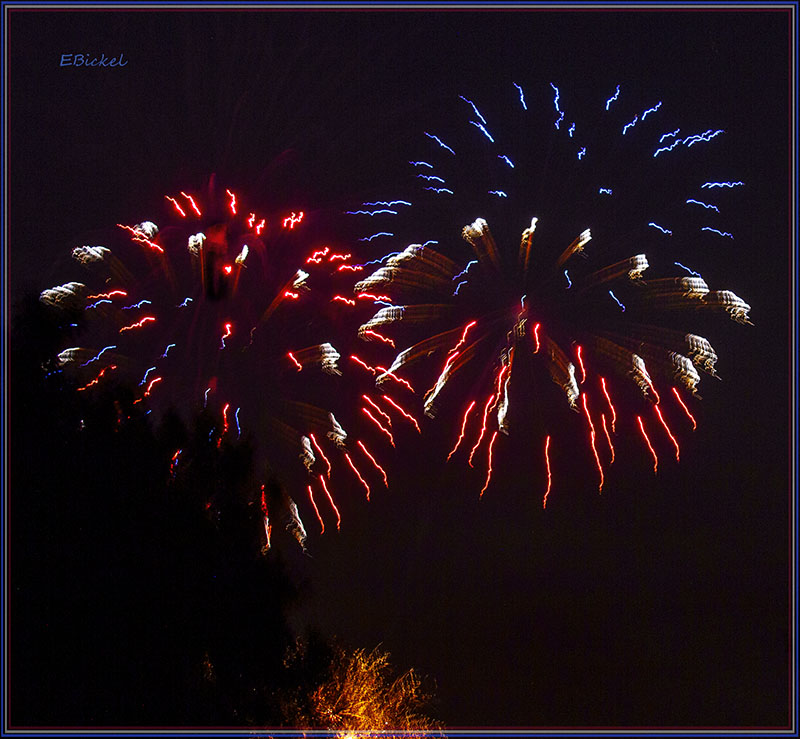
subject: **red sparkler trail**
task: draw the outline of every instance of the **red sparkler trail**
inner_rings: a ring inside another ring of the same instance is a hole
[[[385,418],[389,426],[392,426],[391,418],[388,414],[383,411],[374,401],[365,394],[361,397],[372,406],[383,418]]]
[[[395,343],[391,338],[383,336],[383,335],[375,331],[369,329],[363,332],[368,335],[373,336],[381,341],[390,345],[394,348],[395,347]]]
[[[151,316],[145,316],[139,321],[133,324],[120,328],[119,333],[130,330],[142,327],[144,324],[156,321],[155,317]]]
[[[229,426],[228,416],[227,416],[230,406],[227,402],[223,408],[223,428],[222,435],[226,435],[224,434],[227,433]]]
[[[656,453],[645,430],[643,422],[641,417],[637,416],[638,425],[649,449],[654,459],[654,474],[657,474],[658,458]]]
[[[470,467],[474,466],[472,462],[475,453],[480,445],[485,433],[488,414],[491,405],[495,398],[495,394],[492,394],[487,401],[484,409],[482,425],[478,439],[471,451],[468,459],[468,463]]]
[[[547,486],[543,500],[543,509],[546,508],[546,504],[551,488],[551,471],[549,455],[550,435],[547,435],[545,442],[545,451],[544,449],[547,475]]]
[[[295,212],[293,212],[283,220],[283,227],[286,228],[293,229],[295,224],[301,222],[304,216],[304,212],[301,211],[299,214],[295,214]]]
[[[315,251],[311,256],[306,259],[306,263],[321,264],[322,258],[328,254],[330,250],[327,246],[323,248],[325,249]]]
[[[357,443],[364,453],[370,460],[377,470],[382,474],[384,481],[385,486],[388,488],[388,478],[387,474],[380,464],[377,461],[374,456],[370,453],[362,442],[358,439]]]
[[[185,218],[186,214],[184,210],[180,207],[179,202],[173,198],[169,196],[164,196],[168,201],[172,202],[175,208],[180,215]]]
[[[412,393],[415,392],[414,389],[408,381],[398,376],[392,372],[382,366],[378,366],[375,368],[386,376],[394,380],[398,383],[408,388]]]
[[[360,481],[364,486],[366,490],[366,498],[368,502],[370,499],[370,488],[369,486],[355,465],[347,452],[345,452],[345,457],[348,463]]]
[[[120,290],[114,290],[107,293],[95,294],[86,296],[86,300],[103,299],[110,299],[115,296],[127,296],[127,292]]]
[[[374,301],[380,301],[391,302],[391,298],[389,296],[381,295],[376,295],[369,293],[359,293],[355,295],[357,299],[370,299]]]
[[[465,342],[468,331],[477,324],[477,320],[473,320],[465,326],[460,339],[458,343],[454,347],[449,350],[448,354],[456,353]]]
[[[367,370],[373,373],[373,375],[377,374],[377,369],[370,366],[358,357],[354,355],[351,355],[350,359],[356,362]]]
[[[602,389],[609,406],[612,415],[611,420],[611,424],[612,432],[616,433],[615,432],[616,412],[612,402],[606,386],[606,382],[604,377],[600,377]]]
[[[340,295],[335,295],[330,302],[336,301],[343,302],[349,305],[355,305],[356,301],[353,299],[349,299],[344,297]]]
[[[540,349],[540,342],[539,335],[540,323],[536,323],[534,327],[534,331],[533,333],[536,344],[535,349],[533,353],[536,354]]]
[[[354,272],[363,271],[364,267],[361,265],[349,265],[343,264],[338,267],[336,271],[352,271]]]
[[[261,233],[265,227],[266,223],[265,219],[262,218],[260,222],[256,225],[255,229],[256,235],[260,236]]]
[[[154,378],[149,382],[145,392],[141,398],[136,399],[133,403],[134,405],[142,401],[149,396],[154,385],[159,382],[163,380],[163,378],[159,376]]]
[[[283,295],[283,297],[290,298],[295,300],[299,298],[299,293],[293,292],[289,290],[286,290]]]
[[[613,444],[608,429],[606,422],[606,417],[604,413],[601,413],[601,420],[605,435],[607,439],[611,454],[610,464],[613,464],[615,457],[615,452]]]
[[[584,383],[586,379],[586,372],[582,356],[582,347],[579,345],[577,345],[576,351],[579,364],[582,373],[582,377],[580,381],[580,385]]]
[[[317,442],[312,432],[309,436],[314,446],[319,454],[325,462],[327,466],[327,476],[330,480],[330,475],[332,470],[332,466],[330,462]]]
[[[327,496],[333,509],[337,516],[337,530],[340,529],[341,517],[338,509],[335,504],[333,499],[326,485],[324,477],[321,474],[319,478],[322,485],[323,489]]]
[[[694,431],[697,427],[697,423],[679,394],[676,387],[672,387],[672,391],[676,398],[678,402],[691,422],[693,426]]]
[[[654,409],[662,425],[666,431],[674,446],[676,451],[676,461],[680,462],[679,455],[680,451],[678,443],[666,422],[662,414],[659,406],[655,404]]]
[[[373,422],[389,439],[392,446],[394,447],[395,443],[392,435],[390,431],[381,424],[370,412],[367,408],[363,407],[361,409]]]
[[[482,496],[488,487],[491,479],[492,471],[492,455],[493,447],[499,431],[495,430],[493,434],[489,443],[488,452],[488,462],[487,477],[483,488],[480,493],[479,497],[482,498]]]
[[[473,400],[467,409],[464,415],[462,423],[461,430],[460,434],[454,447],[449,454],[446,461],[448,461],[455,452],[459,446],[464,437],[468,416],[476,404],[476,400]]]
[[[395,408],[405,417],[412,422],[415,427],[420,434],[421,432],[420,427],[415,417],[406,411],[398,404],[391,398],[386,395],[382,395],[383,399],[385,400]]]
[[[314,499],[312,487],[309,483],[308,490],[310,501],[314,510],[319,521],[321,526],[321,530],[320,534],[324,534],[325,528],[324,523]]]
[[[104,375],[107,371],[116,369],[118,365],[109,365],[101,370],[95,379],[94,379],[86,385],[77,389],[77,391],[83,391],[90,387],[99,383],[99,381]]]
[[[582,393],[582,403],[590,429],[590,441],[600,475],[599,489],[601,492],[604,482],[604,475],[603,470],[597,450],[595,442],[596,437],[595,430],[588,408],[586,392]]]
[[[115,224],[119,227],[128,231],[132,234],[132,240],[140,243],[144,243],[151,248],[163,254],[164,252],[163,248],[146,237],[146,235],[139,229],[129,226],[121,224]]]
[[[234,193],[230,190],[226,188],[226,192],[231,199],[229,205],[232,214],[236,216],[236,197]]]
[[[301,363],[296,359],[292,353],[293,352],[288,352],[287,356],[288,356],[295,365],[296,366],[298,371],[302,371],[303,368]]]
[[[181,190],[181,195],[186,198],[189,202],[193,210],[194,210],[198,217],[202,216],[202,215],[192,196],[189,195],[182,191]]]
[[[346,261],[352,257],[352,254],[348,253],[349,254],[333,253],[328,257],[328,261],[331,262],[338,260]]]

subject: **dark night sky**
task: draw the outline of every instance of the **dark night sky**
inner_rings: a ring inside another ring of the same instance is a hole
[[[699,430],[685,441],[680,466],[665,461],[655,478],[646,457],[632,450],[611,470],[603,496],[597,496],[593,469],[579,458],[542,513],[540,470],[517,439],[521,459],[502,456],[507,471],[479,501],[477,478],[443,466],[452,425],[431,423],[427,445],[409,436],[392,462],[394,485],[368,505],[351,505],[341,533],[312,540],[311,558],[289,549],[285,560],[305,592],[291,619],[298,630],[313,625],[356,646],[384,645],[398,667],[412,667],[437,681],[435,714],[449,726],[786,726],[789,720],[790,592],[790,353],[791,259],[789,189],[789,15],[770,11],[554,11],[257,12],[9,12],[8,20],[8,287],[12,321],[17,300],[73,277],[64,257],[83,234],[145,218],[164,193],[200,185],[209,174],[248,184],[288,152],[296,165],[289,185],[303,202],[338,208],[407,191],[405,164],[421,146],[421,133],[451,121],[460,95],[480,99],[483,111],[503,109],[511,82],[603,95],[619,82],[647,101],[652,93],[697,126],[725,128],[726,176],[748,184],[732,221],[737,237],[699,253],[698,244],[680,244],[710,282],[734,290],[752,306],[753,328],[720,322],[710,330],[724,382],[702,381]],[[62,53],[124,54],[130,63],[120,70],[59,68]]]

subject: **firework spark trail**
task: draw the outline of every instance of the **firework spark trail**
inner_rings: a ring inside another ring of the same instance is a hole
[[[578,361],[582,374],[580,384],[583,384],[586,380],[587,376],[582,356],[582,347],[578,344],[576,348],[576,353]]]
[[[677,388],[672,387],[672,391],[677,400],[677,401],[691,422],[693,430],[696,430],[697,426],[696,421],[678,392]]]
[[[164,255],[164,249],[149,238],[148,232],[141,227],[145,224],[134,227],[121,224],[117,224],[118,227],[128,231],[132,236],[132,240],[137,242],[146,244],[150,248]]]
[[[582,404],[589,425],[590,433],[590,443],[595,458],[599,473],[600,480],[598,489],[601,491],[604,483],[604,472],[596,446],[596,436],[595,429],[588,407],[587,395],[584,391],[582,395]]]
[[[326,474],[329,479],[332,471],[332,466],[329,460],[320,446],[316,440],[313,433],[309,433],[309,437],[315,448],[320,456],[326,464],[327,468],[327,472]]]
[[[296,367],[298,372],[302,371],[303,367],[301,363],[296,359],[292,352],[288,352],[287,355],[289,359],[293,362]]]
[[[231,211],[232,215],[236,215],[236,196],[231,190],[227,189],[226,193],[230,198],[229,207]]]
[[[611,456],[609,464],[613,464],[615,459],[615,450],[612,441],[610,433],[609,433],[606,421],[606,417],[604,413],[601,413],[601,423],[608,443],[611,454]]]
[[[480,432],[477,440],[469,455],[468,462],[470,468],[474,466],[472,462],[474,455],[479,447],[484,436],[485,435],[488,415],[490,411],[490,407],[495,399],[495,395],[493,393],[488,399],[484,408],[482,424]]]
[[[225,331],[221,337],[221,345],[220,350],[224,349],[226,348],[225,339],[230,337],[232,333],[232,323],[229,322],[224,324]]]
[[[337,530],[340,529],[341,519],[341,515],[327,486],[323,475],[319,475],[319,479],[323,489],[337,517]]]
[[[549,457],[550,435],[546,436],[544,452],[547,476],[547,485],[543,500],[543,509],[546,508],[547,499],[551,490],[552,479],[551,474],[550,458]]]
[[[492,476],[492,457],[493,447],[499,431],[494,431],[488,446],[488,464],[486,481],[480,493],[479,497],[482,498],[482,496],[488,487]]]
[[[347,462],[360,481],[366,489],[366,498],[368,502],[370,499],[370,488],[368,484],[363,477],[355,465],[350,456],[346,451],[344,455]]]
[[[104,376],[107,371],[112,371],[117,369],[117,365],[109,365],[101,370],[97,376],[90,382],[86,385],[82,387],[77,388],[77,391],[83,391],[99,383],[99,380]]]
[[[686,200],[686,204],[696,204],[701,206],[706,209],[710,209],[715,211],[718,213],[720,212],[718,207],[714,205],[705,203],[691,198]]]
[[[656,453],[645,430],[644,424],[641,416],[637,416],[638,424],[642,435],[653,457],[654,461],[654,474],[657,474],[658,462],[658,458]]]
[[[626,308],[624,304],[619,300],[613,292],[613,291],[609,290],[608,293],[621,309],[623,313],[624,311],[625,313]]]
[[[363,407],[362,406],[361,410],[377,427],[380,431],[386,435],[390,442],[393,447],[395,447],[395,444],[393,436],[390,431],[379,422],[370,412],[367,408]]]
[[[305,213],[301,211],[297,214],[293,211],[290,215],[283,219],[283,228],[294,229],[294,226],[302,221]]]
[[[659,405],[655,405],[654,408],[660,422],[666,431],[675,448],[676,461],[680,462],[680,449],[677,441],[665,420],[660,409]]]
[[[600,377],[602,390],[607,401],[609,408],[611,412],[611,422],[612,432],[616,433],[615,427],[617,415],[606,385],[606,381],[604,377]]]
[[[364,444],[358,439],[357,444],[368,458],[376,469],[380,472],[383,478],[385,487],[389,488],[388,487],[388,477],[386,472],[383,467],[379,464],[373,455],[369,452]]]
[[[309,499],[317,517],[321,527],[320,535],[324,534],[325,528],[323,520],[321,516],[318,508],[315,501],[313,494],[312,486],[309,483],[308,488]]]
[[[724,232],[714,228],[706,226],[701,228],[702,231],[712,232],[720,236],[729,238],[733,240],[733,235],[728,232]]]
[[[421,429],[415,417],[409,413],[396,403],[393,399],[386,395],[382,395],[383,399],[391,405],[414,425],[419,434],[421,433]]]
[[[182,191],[181,190],[181,195],[188,200],[191,207],[194,211],[198,217],[203,216],[193,197]]]
[[[740,181],[736,182],[708,182],[701,185],[701,189],[724,188],[731,188],[740,186],[744,186],[744,183]]]
[[[100,299],[109,299],[116,296],[127,296],[127,292],[120,290],[115,290],[105,293],[91,295],[87,295],[86,298],[87,300]]]
[[[98,361],[101,356],[106,352],[117,348],[117,345],[110,345],[105,347],[98,353],[93,357],[85,362],[79,365],[80,367],[84,367],[96,361]]]
[[[619,97],[620,91],[620,85],[616,85],[616,89],[614,95],[606,101],[605,106],[606,111],[608,111],[612,102],[616,101]]]
[[[373,330],[369,329],[363,332],[362,336],[371,336],[379,340],[384,343],[388,344],[395,348],[395,343],[392,339],[381,334]]]
[[[383,232],[377,232],[367,237],[359,238],[358,241],[364,241],[369,242],[378,237],[383,236],[392,237],[395,235],[390,232],[381,231]],[[350,269],[355,269],[354,267],[350,267]]]
[[[365,394],[363,394],[362,397],[365,401],[371,405],[373,409],[377,411],[381,417],[385,419],[390,428],[392,425],[391,417],[386,413],[370,398]]]
[[[462,423],[460,434],[457,440],[455,445],[448,455],[447,460],[448,461],[456,451],[464,437],[469,414],[475,406],[476,402],[477,401],[473,400],[465,412]]]
[[[130,326],[123,326],[119,331],[120,334],[124,331],[131,331],[136,328],[140,328],[147,323],[151,323],[156,320],[154,316],[146,316],[135,323],[130,324]]]
[[[159,376],[150,381],[142,397],[138,398],[137,400],[133,401],[134,405],[142,401],[146,398],[150,396],[152,389],[155,385],[163,380],[163,378]]]
[[[448,146],[437,136],[431,134],[425,131],[425,135],[433,140],[441,147],[448,151],[455,156],[455,153],[452,148]]]

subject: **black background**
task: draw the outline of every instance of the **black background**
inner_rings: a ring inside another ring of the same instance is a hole
[[[407,438],[411,464],[395,457],[392,489],[366,507],[353,505],[341,533],[314,541],[311,557],[287,550],[286,567],[302,594],[289,619],[298,631],[311,626],[356,646],[383,644],[399,667],[413,667],[436,682],[434,714],[449,726],[786,726],[789,720],[790,566],[790,449],[789,18],[779,11],[433,10],[412,11],[92,12],[10,11],[8,19],[8,284],[11,321],[22,299],[68,279],[66,255],[83,233],[148,217],[164,193],[200,186],[211,172],[230,182],[253,182],[271,162],[292,162],[291,184],[301,201],[328,205],[392,195],[422,135],[450,117],[460,95],[480,100],[483,112],[504,107],[512,80],[603,96],[621,82],[645,101],[650,90],[691,121],[726,128],[729,179],[746,181],[747,193],[735,218],[736,238],[699,253],[696,244],[681,245],[716,285],[731,288],[753,306],[754,327],[722,326],[715,335],[723,383],[704,382],[699,431],[686,439],[680,466],[664,463],[654,478],[647,456],[632,452],[612,470],[604,495],[597,497],[592,467],[554,490],[545,515],[541,510],[541,463],[507,460],[509,473],[479,501],[477,479],[442,466],[451,431],[432,425],[429,445]],[[133,523],[88,492],[100,488],[63,478],[57,491],[48,486],[66,452],[45,449],[53,434],[12,403],[9,408],[10,721],[67,725],[88,721],[75,704],[94,700],[65,685],[97,682],[97,672],[115,667],[92,657],[93,642],[77,626],[91,612],[98,625],[129,607],[103,599],[104,580],[145,580],[136,557],[109,557],[109,539],[136,540]],[[39,559],[34,548],[58,530],[48,496],[77,501],[81,548]],[[124,54],[128,66],[114,69],[61,68],[62,53]],[[105,573],[78,595],[68,583],[97,556]],[[163,609],[187,609],[197,594],[178,591]],[[90,720],[117,724],[121,715],[105,705]],[[71,470],[88,470],[97,450],[86,448]],[[128,688],[135,693],[143,679],[133,664]],[[162,556],[191,558],[178,544]],[[27,378],[9,396],[25,398]],[[120,721],[137,724],[135,708]]]

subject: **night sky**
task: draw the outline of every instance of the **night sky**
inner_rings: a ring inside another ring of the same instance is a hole
[[[417,434],[401,435],[396,453],[384,456],[393,484],[366,503],[357,489],[344,493],[343,528],[318,536],[312,513],[302,510],[309,533],[308,557],[284,535],[276,556],[298,594],[287,621],[298,634],[313,630],[357,648],[383,645],[399,669],[413,668],[436,685],[430,713],[448,727],[787,727],[790,721],[791,589],[791,296],[794,267],[790,234],[790,15],[778,11],[553,10],[255,11],[8,12],[7,294],[12,356],[36,356],[51,338],[24,333],[27,299],[77,276],[68,251],[123,224],[158,218],[165,193],[202,188],[211,173],[263,201],[326,215],[337,238],[368,259],[406,246],[355,242],[383,226],[338,216],[362,202],[418,194],[407,161],[436,155],[424,131],[449,131],[449,141],[475,142],[461,95],[475,101],[490,121],[511,121],[515,81],[528,91],[537,117],[552,120],[551,81],[565,99],[606,101],[618,84],[645,107],[658,99],[687,132],[721,128],[726,135],[667,167],[622,148],[615,166],[636,184],[628,216],[647,222],[663,181],[678,191],[685,177],[706,176],[694,163],[713,153],[716,177],[744,182],[723,221],[735,239],[699,237],[668,244],[714,287],[731,289],[750,303],[753,326],[710,320],[706,333],[719,355],[720,382],[703,378],[697,432],[683,432],[680,465],[665,453],[657,475],[636,438],[622,440],[601,496],[586,449],[562,450],[562,470],[544,512],[541,452],[522,417],[499,453],[493,484],[479,500],[482,473],[443,463],[457,427],[457,403]],[[134,695],[117,711],[100,689],[102,670],[117,670],[108,642],[87,637],[86,621],[123,642],[148,638],[153,630],[107,626],[124,611],[158,622],[134,592],[115,602],[125,580],[141,585],[172,557],[194,570],[189,550],[176,543],[150,562],[119,552],[113,542],[135,542],[140,523],[115,509],[114,484],[105,491],[97,470],[113,471],[121,488],[142,473],[134,438],[124,458],[98,460],[99,448],[63,439],[76,402],[35,408],[41,377],[19,371],[10,377],[8,433],[8,716],[11,725],[147,724],[155,714],[136,715],[137,691],[175,691],[165,676],[153,686],[128,664],[126,688]],[[513,238],[549,205],[572,237],[586,227],[585,210],[560,183],[559,164],[532,157],[529,184],[502,213],[511,218],[496,230]],[[441,210],[410,208],[401,227],[410,240],[443,239],[484,213],[473,201],[456,199]],[[58,66],[66,54],[125,55],[124,68],[91,69]],[[189,579],[159,602],[171,624],[197,598]],[[542,141],[517,135],[514,151],[536,150]],[[209,718],[187,712],[180,723],[202,726]],[[217,552],[204,552],[201,567],[212,567]],[[246,584],[228,597],[247,599]]]

